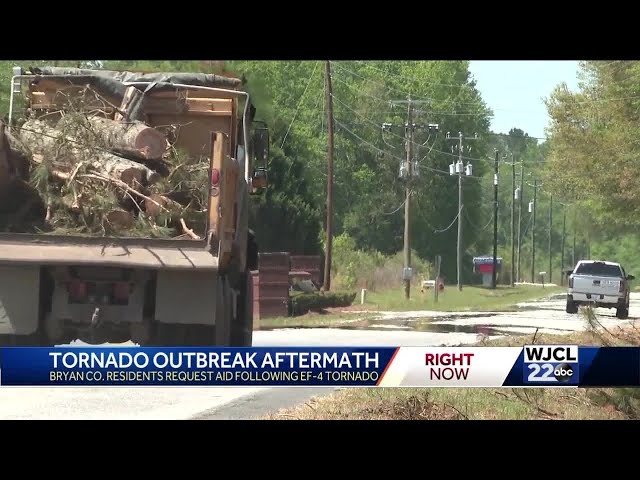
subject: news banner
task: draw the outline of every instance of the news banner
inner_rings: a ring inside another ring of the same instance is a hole
[[[25,386],[254,386],[271,387],[288,386],[371,387],[640,387],[640,347],[588,347],[573,345],[530,345],[521,347],[267,347],[241,348],[55,347],[0,347],[0,387]]]

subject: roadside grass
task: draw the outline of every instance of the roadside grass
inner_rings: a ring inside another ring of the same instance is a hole
[[[461,292],[454,286],[440,292],[438,303],[434,302],[432,290],[422,292],[414,289],[410,301],[405,301],[403,289],[386,290],[381,292],[368,292],[365,305],[359,304],[359,294],[352,306],[327,309],[320,312],[311,312],[298,316],[260,319],[260,329],[287,328],[302,328],[342,326],[374,318],[376,311],[400,311],[420,310],[453,312],[462,311],[502,311],[517,310],[516,303],[540,299],[566,291],[561,287],[546,287],[523,285],[514,287],[500,286],[496,290],[473,286],[465,286]]]
[[[546,287],[527,285],[519,285],[512,288],[508,286],[498,286],[495,290],[476,286],[463,286],[462,291],[458,291],[456,285],[447,287],[439,293],[438,302],[435,302],[433,290],[427,290],[423,293],[419,288],[413,288],[410,300],[405,300],[403,289],[389,290],[378,292],[368,292],[366,306],[372,309],[390,311],[424,310],[445,311],[493,311],[515,309],[515,305],[521,302],[543,298],[554,294],[563,293],[566,289],[556,286]]]
[[[560,389],[478,388],[351,388],[338,391],[332,395],[315,398],[303,405],[270,414],[267,419],[343,420],[351,419],[388,420],[468,419],[473,420],[500,419],[505,420],[532,419],[580,419],[609,420],[640,419],[640,389],[622,388]],[[521,346],[527,344],[570,344],[604,346],[640,346],[640,328],[634,324],[609,330],[599,325],[592,311],[587,310],[583,313],[590,328],[586,331],[563,335],[542,335],[510,337],[480,342],[480,346]]]

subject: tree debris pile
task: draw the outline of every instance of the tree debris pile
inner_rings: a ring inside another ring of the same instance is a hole
[[[151,237],[197,239],[204,238],[206,227],[209,179],[209,159],[191,157],[173,148],[165,134],[158,128],[153,128],[141,121],[121,118],[116,120],[100,111],[89,112],[72,109],[38,116],[32,115],[16,129],[0,123],[0,231],[5,232],[128,237]]]

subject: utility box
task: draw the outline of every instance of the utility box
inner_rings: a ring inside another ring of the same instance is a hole
[[[413,277],[413,269],[410,267],[406,267],[403,269],[402,276],[402,280],[404,281],[411,280]]]

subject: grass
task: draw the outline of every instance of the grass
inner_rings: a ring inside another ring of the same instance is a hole
[[[356,295],[356,300],[351,307],[330,309],[326,310],[321,313],[310,313],[294,317],[281,317],[262,319],[260,323],[260,329],[340,326],[358,321],[366,320],[375,316],[375,311],[401,311],[420,310],[443,311],[506,311],[515,309],[517,303],[534,300],[566,291],[560,287],[544,287],[526,285],[513,287],[499,286],[496,290],[466,285],[460,293],[454,285],[440,293],[438,304],[434,302],[432,290],[421,293],[419,289],[414,289],[411,297],[408,303],[404,297],[404,290],[400,289],[387,290],[380,292],[368,292],[365,305],[359,304],[360,296]]]
[[[475,286],[464,286],[462,291],[458,291],[456,286],[449,286],[439,293],[438,303],[434,299],[433,290],[427,290],[423,293],[417,288],[413,288],[410,300],[406,300],[402,289],[368,293],[366,306],[373,309],[389,311],[424,310],[445,311],[496,311],[513,309],[517,303],[538,299],[566,291],[563,287],[545,287],[526,285],[512,287],[500,286],[494,290]]]
[[[640,419],[640,389],[607,389],[603,388],[583,389],[561,389],[435,388],[353,388],[339,391],[335,394],[318,398],[292,409],[282,410],[266,417],[270,419],[344,420],[349,419],[388,420],[470,419],[474,420],[493,419],[511,420],[522,419]],[[640,345],[640,328],[632,326],[608,331],[598,328],[566,335],[535,335],[535,343],[546,343],[592,345]],[[487,346],[520,346],[534,341],[531,336],[505,338],[481,343]]]
[[[293,317],[279,317],[260,319],[260,330],[279,328],[301,328],[326,327],[344,325],[365,320],[376,315],[371,313],[355,311],[349,312],[325,312],[322,313],[310,312],[304,315]]]

